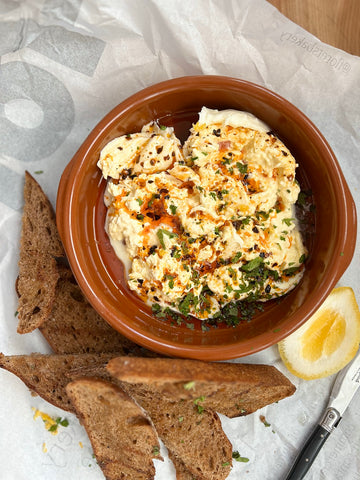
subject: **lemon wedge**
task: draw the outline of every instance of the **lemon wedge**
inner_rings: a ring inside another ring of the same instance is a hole
[[[308,321],[292,334],[278,344],[279,353],[287,369],[296,376],[306,380],[321,378],[336,373],[352,360],[358,350],[360,341],[360,313],[353,290],[349,287],[340,287],[333,290],[318,310]]]

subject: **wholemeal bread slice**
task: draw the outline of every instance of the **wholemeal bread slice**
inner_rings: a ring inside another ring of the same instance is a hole
[[[55,299],[55,289],[59,277],[55,257],[64,257],[65,255],[59,235],[56,227],[55,214],[51,204],[40,186],[29,173],[25,171],[24,202],[20,243],[19,276],[15,286],[19,296],[18,305],[18,332],[24,334],[32,331],[43,323],[50,313]]]
[[[167,448],[169,457],[173,462],[176,470],[177,480],[192,480],[196,479],[219,480],[225,479],[228,475],[231,467],[232,457],[232,447],[222,429],[218,415],[212,410],[206,411],[201,404],[203,399],[169,401],[163,398],[162,394],[155,390],[149,392],[145,385],[138,384],[134,385],[125,382],[119,381],[111,375],[106,368],[94,365],[81,367],[68,373],[73,377],[90,376],[101,376],[115,382],[142,406],[146,410],[153,422],[157,432]]]
[[[154,391],[161,392],[162,396],[169,400],[193,400],[200,397],[204,397],[202,404],[205,408],[214,410],[231,418],[251,413],[266,405],[273,403],[293,394],[295,390],[294,385],[280,372],[274,366],[231,363],[210,363],[194,360],[189,360],[162,358],[133,358],[119,357],[110,361],[107,368],[113,376],[124,382],[142,385],[143,390],[147,390],[149,395]]]
[[[55,299],[55,291],[59,276],[57,268],[56,260],[52,257],[42,253],[33,251],[20,254],[19,269],[19,275],[17,283],[17,290],[19,295],[17,311],[18,311],[18,323],[17,332],[23,334],[28,333],[34,330],[42,324],[50,315]]]
[[[24,204],[22,220],[21,247],[27,251],[42,251],[54,257],[65,257],[65,253],[62,244],[56,225],[56,219],[54,210],[48,198],[37,181],[26,170],[25,174],[24,195]]]
[[[76,354],[50,355],[38,354],[6,356],[0,353],[0,367],[5,369],[19,377],[27,386],[31,391],[37,394],[50,403],[66,411],[77,413],[67,393],[66,388],[68,383],[80,378],[91,377],[116,382],[105,368],[108,361],[118,355],[117,353],[113,354]],[[193,480],[193,474],[187,470],[185,465],[181,461],[171,457],[176,467],[178,479],[187,480]],[[111,469],[118,473],[118,466],[114,462],[106,467],[110,478],[118,478],[111,476]],[[122,465],[123,474],[129,474],[123,478],[133,478],[129,476],[134,474],[133,470],[128,470]],[[147,478],[140,475],[134,478]],[[161,403],[158,407],[162,408]]]
[[[216,412],[202,407],[202,399],[170,401],[164,399],[162,393],[155,390],[150,393],[143,385],[120,382],[121,387],[147,411],[154,425],[159,436],[167,448],[177,472],[177,479],[218,480],[224,480],[229,475],[232,463],[232,446],[222,429],[221,422]]]
[[[6,356],[0,353],[0,367],[5,369],[19,377],[27,386],[31,390],[50,403],[67,411],[74,411],[73,406],[68,397],[65,389],[67,384],[72,380],[79,377],[84,369],[91,369],[91,371],[96,371],[96,376],[105,378],[109,378],[109,375],[105,368],[108,361],[118,355],[109,353],[103,354],[80,354],[50,355],[35,353],[28,355],[22,355]]]
[[[109,382],[93,378],[82,378],[69,383],[65,389],[73,404],[80,420],[83,424],[89,436],[97,462],[108,480],[130,479],[147,480],[153,479],[155,475],[155,469],[152,458],[161,459],[159,441],[149,418],[141,408],[119,387]]]
[[[86,299],[68,267],[62,266],[59,280],[56,287],[55,300],[49,318],[38,328],[41,332],[55,353],[60,354],[71,353],[97,353],[116,352],[121,355],[135,354],[141,356],[151,355],[155,354],[137,345],[113,329],[95,310]]]

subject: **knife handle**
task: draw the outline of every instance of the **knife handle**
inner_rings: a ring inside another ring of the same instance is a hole
[[[341,418],[339,413],[336,409],[328,408],[325,413],[323,418],[319,425],[315,429],[303,448],[296,460],[292,468],[288,474],[285,480],[299,480],[303,479],[327,439],[334,428],[339,422]]]

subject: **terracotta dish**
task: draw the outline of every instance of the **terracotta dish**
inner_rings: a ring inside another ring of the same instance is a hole
[[[207,360],[225,360],[244,356],[261,350],[278,342],[303,324],[320,306],[349,265],[354,252],[356,237],[356,212],[354,202],[334,154],[325,139],[309,119],[289,102],[267,89],[245,81],[222,76],[194,76],[169,80],[142,90],[115,107],[91,132],[63,173],[59,187],[57,201],[57,224],[75,277],[92,305],[112,327],[142,346],[167,355]],[[106,210],[103,203],[105,183],[96,164],[101,150],[109,141],[118,136],[139,131],[149,121],[158,120],[160,124],[173,127],[181,142],[185,139],[202,106],[219,109],[233,108],[250,112],[265,122],[290,150],[298,163],[297,177],[303,190],[311,189],[315,206],[315,223],[306,236],[309,255],[303,280],[292,292],[278,301],[267,302],[264,311],[260,312],[249,322],[242,322],[236,327],[223,326],[204,332],[201,328],[201,322],[196,320],[192,329],[184,325],[171,324],[152,315],[151,310],[126,287],[122,264],[114,254],[104,229]]]

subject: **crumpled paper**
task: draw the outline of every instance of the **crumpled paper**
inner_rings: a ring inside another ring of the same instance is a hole
[[[14,288],[17,268],[24,171],[29,170],[38,180],[54,205],[59,180],[64,168],[91,130],[106,113],[131,94],[154,83],[183,75],[214,74],[231,76],[248,80],[264,86],[285,97],[303,111],[320,129],[336,154],[356,203],[359,204],[360,98],[360,59],[325,44],[283,16],[265,0],[206,0],[173,2],[166,0],[98,1],[62,0],[33,0],[29,2],[2,0],[0,4],[0,275],[0,350],[7,355],[50,351],[39,331],[21,336],[16,333],[17,320],[15,316],[17,301]],[[104,478],[94,458],[85,431],[76,418],[31,395],[22,382],[8,372],[0,371],[0,460],[2,480],[99,479]],[[235,462],[228,480],[241,478],[276,480],[283,478],[326,406],[334,377],[308,382],[299,380],[287,372],[280,360],[275,346],[240,361],[273,364],[289,377],[298,389],[293,396],[246,417],[230,420],[221,416],[225,432],[241,456],[249,458],[247,463]],[[307,476],[308,480],[360,479],[360,414],[356,406],[360,399],[358,392],[340,424],[327,441]],[[47,432],[41,419],[33,420],[34,407],[51,415],[69,418],[69,427],[60,427],[56,437]],[[360,301],[360,282],[358,273],[359,247],[358,241],[354,258],[339,284],[352,287]],[[174,469],[163,448],[165,462],[156,461],[156,480],[175,480]],[[270,428],[259,420],[263,414]]]

